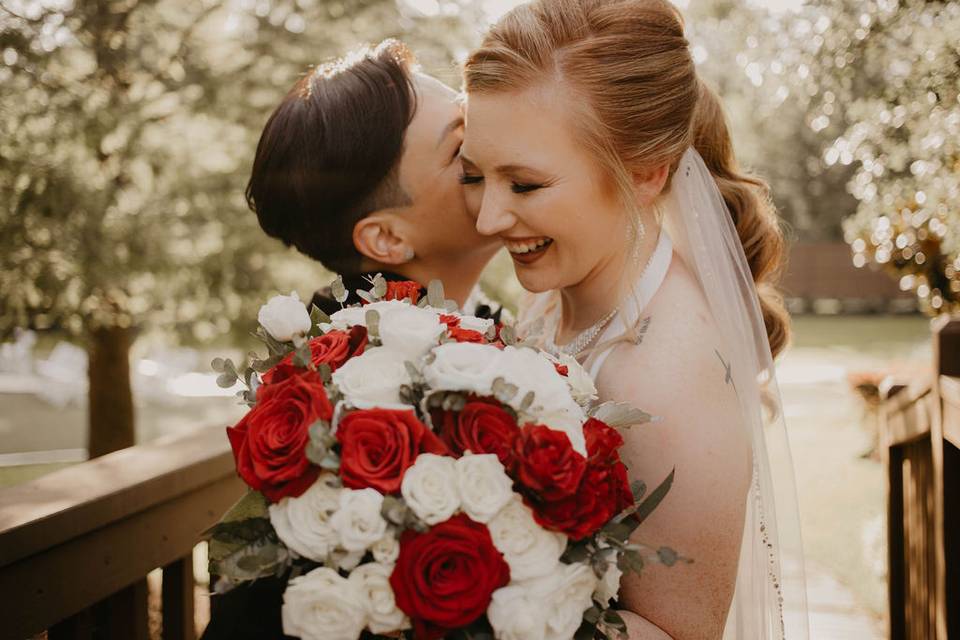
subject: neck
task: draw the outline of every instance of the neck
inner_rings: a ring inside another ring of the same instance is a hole
[[[565,344],[581,333],[602,320],[619,307],[625,293],[649,261],[656,247],[658,235],[658,227],[647,223],[647,232],[640,242],[636,254],[633,244],[629,243],[600,263],[580,283],[560,289],[562,314],[556,338],[559,344]]]

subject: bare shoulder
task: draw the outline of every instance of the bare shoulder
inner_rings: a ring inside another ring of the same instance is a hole
[[[606,399],[624,400],[626,396],[654,396],[662,401],[678,392],[688,396],[700,392],[723,395],[727,386],[725,357],[718,330],[709,313],[707,304],[693,276],[679,260],[675,260],[663,286],[644,313],[641,339],[638,344],[621,344],[614,348],[598,376],[598,387]]]
[[[659,417],[657,422],[624,429],[623,458],[631,477],[653,486],[673,471],[675,475],[672,491],[635,534],[640,542],[670,545],[696,562],[668,569],[654,567],[640,580],[628,575],[622,584],[621,597],[627,608],[658,625],[675,637],[720,637],[732,597],[751,473],[751,452],[740,403],[728,371],[721,338],[695,280],[682,263],[676,260],[661,289],[645,311],[648,322],[641,343],[617,345],[605,363],[596,382],[601,399],[625,402]]]

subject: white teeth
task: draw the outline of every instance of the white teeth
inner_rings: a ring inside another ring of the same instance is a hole
[[[525,242],[505,241],[505,244],[509,252],[515,254],[526,254],[552,243],[552,239],[548,238],[542,238],[533,242]]]

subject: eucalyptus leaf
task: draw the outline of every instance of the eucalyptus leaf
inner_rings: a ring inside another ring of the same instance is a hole
[[[213,359],[211,363],[211,367],[215,372],[222,373],[224,370],[224,365],[225,363],[223,358],[218,357]]]
[[[355,294],[362,300],[368,303],[372,303],[377,301],[375,297],[368,292],[358,289]]]
[[[639,502],[645,494],[647,489],[646,485],[643,481],[639,480],[634,480],[630,485],[632,495],[635,503]]]
[[[217,377],[216,382],[219,387],[227,389],[232,387],[238,382],[238,378],[234,373],[226,372],[221,374]]]
[[[295,366],[301,368],[309,368],[312,363],[312,353],[308,343],[305,342],[295,350],[292,362]]]
[[[430,306],[440,309],[445,308],[445,301],[444,288],[442,282],[439,280],[433,280],[428,284],[427,293],[427,299]]]
[[[386,296],[388,288],[386,279],[382,275],[378,273],[373,280],[373,296],[378,300],[383,298]]]
[[[583,622],[574,635],[574,640],[594,640],[597,630],[595,625],[587,622]]]
[[[317,327],[321,324],[331,324],[331,318],[321,309],[317,306],[311,303],[310,312],[310,316],[313,327]]]
[[[595,624],[600,620],[602,612],[598,607],[592,605],[592,607],[583,612],[583,618],[586,622],[590,623]]]
[[[504,325],[501,329],[500,334],[501,341],[506,345],[515,345],[517,341],[517,337],[516,330],[512,326],[508,325]]]
[[[535,394],[533,391],[529,391],[524,397],[521,403],[519,411],[527,411],[533,404],[535,398]]]
[[[375,310],[370,309],[365,314],[365,321],[368,333],[371,338],[379,338],[379,332],[380,314]]]
[[[591,417],[603,422],[612,427],[627,427],[646,423],[656,421],[654,417],[647,413],[623,403],[611,402],[606,402],[597,406],[591,413]]]
[[[337,275],[336,279],[330,284],[331,294],[338,303],[342,304],[348,299],[348,293],[341,276]]]
[[[657,555],[660,562],[667,567],[672,567],[680,558],[679,554],[671,548],[667,547],[660,547],[657,551]]]
[[[632,518],[634,528],[640,524],[651,514],[667,495],[672,485],[676,473],[674,468],[667,477],[638,507]]]
[[[327,363],[322,363],[318,366],[317,371],[321,379],[324,384],[328,384],[332,382],[332,370],[331,366]]]

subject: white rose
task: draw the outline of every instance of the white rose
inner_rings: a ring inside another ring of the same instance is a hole
[[[532,511],[524,504],[519,496],[514,496],[487,525],[495,547],[501,552],[510,568],[511,581],[526,580],[547,575],[555,570],[566,547],[567,539],[563,534],[544,529],[534,519]]]
[[[544,598],[543,605],[546,611],[547,627],[546,640],[570,640],[582,622],[584,611],[592,607],[592,595],[596,587],[597,579],[591,568],[586,564],[567,564],[559,563],[550,574],[533,580],[528,583],[531,590]]]
[[[332,381],[344,396],[345,401],[354,407],[365,408],[376,406],[392,406],[400,403],[399,391],[401,386],[410,383],[410,377],[404,363],[408,358],[404,354],[384,346],[366,350],[362,355],[352,358],[333,373]]]
[[[360,591],[360,600],[365,611],[368,629],[375,634],[384,634],[410,628],[410,622],[404,612],[397,607],[394,594],[389,579],[393,568],[374,562],[361,565],[352,571],[348,579]]]
[[[357,640],[366,625],[366,618],[359,591],[355,583],[351,583],[331,568],[321,567],[290,580],[284,593],[281,614],[284,634],[308,640]]]
[[[507,476],[504,467],[495,454],[483,454],[481,455],[466,455],[456,460],[457,486],[463,510],[472,520],[482,523],[488,523],[512,498],[514,494],[512,490],[513,481]]]
[[[434,359],[431,363],[424,366],[423,373],[427,383],[434,390],[464,391],[473,392],[482,396],[490,396],[494,379],[504,376],[498,365],[501,355],[500,350],[493,346],[470,343],[448,343],[435,348],[432,352]]]
[[[543,597],[521,583],[508,585],[493,592],[490,604],[487,610],[488,619],[498,640],[546,640],[546,621],[547,609],[544,605]]]
[[[359,490],[344,489],[341,491],[339,508],[330,519],[330,524],[340,537],[342,547],[349,551],[364,551],[380,539],[386,532],[387,524],[381,513],[383,496],[374,489],[368,488]]]
[[[400,308],[392,309],[382,317],[379,326],[379,335],[384,346],[405,354],[408,360],[419,362],[429,349],[437,345],[440,337],[447,328],[444,324],[440,322],[439,317],[435,312],[405,304]]]
[[[337,533],[330,524],[330,517],[339,508],[339,495],[342,490],[333,485],[336,476],[324,472],[311,487],[299,497],[287,497],[269,507],[270,520],[280,539],[287,547],[301,556],[322,563],[339,542]]]
[[[389,528],[385,535],[372,545],[370,549],[375,560],[379,563],[386,565],[394,565],[399,555],[399,543],[397,533]]]
[[[486,334],[489,329],[494,325],[494,321],[489,318],[481,318],[470,315],[463,315],[458,317],[460,318],[460,327],[464,329],[476,331],[482,334]]]
[[[406,503],[419,518],[430,526],[448,520],[461,506],[457,488],[457,475],[454,458],[425,453],[419,455],[414,463],[404,474],[401,485],[401,493]]]
[[[584,367],[572,356],[563,352],[559,356],[559,361],[561,365],[567,367],[567,372],[566,381],[576,402],[582,406],[587,406],[599,397],[593,380]]]
[[[258,321],[271,336],[281,342],[289,342],[297,335],[303,335],[309,332],[311,328],[311,321],[309,313],[296,292],[292,292],[290,296],[279,295],[270,298],[266,304],[261,307],[258,313]]]
[[[362,306],[358,306],[348,307],[335,312],[330,317],[332,326],[340,329],[344,329],[354,326],[366,326],[366,316],[368,311],[376,311],[379,315],[382,322],[383,317],[392,311],[401,308],[408,308],[410,304],[400,301],[392,300],[390,301],[381,301]]]
[[[585,441],[582,432],[582,425],[585,420],[585,416],[581,407],[574,400],[565,378],[558,373],[553,363],[544,353],[528,348],[507,347],[502,353],[502,359],[499,364],[504,378],[509,382],[517,386],[519,390],[511,404],[515,409],[520,410],[520,405],[528,393],[532,392],[534,396],[533,405],[524,412],[531,420],[567,434],[575,451],[586,455]]]

